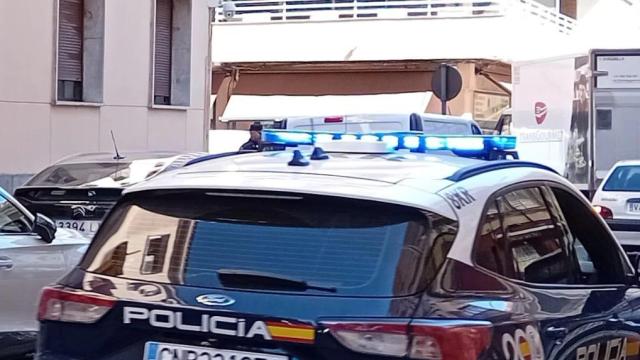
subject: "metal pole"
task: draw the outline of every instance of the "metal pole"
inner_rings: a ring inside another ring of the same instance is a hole
[[[447,74],[448,68],[445,64],[441,64],[441,113],[444,115],[448,114],[447,113],[447,99],[446,101],[447,95]]]
[[[204,141],[205,147],[208,148],[208,135],[211,128],[216,128],[215,118],[212,123],[211,95],[212,81],[212,43],[213,37],[212,28],[215,17],[216,7],[209,7],[208,22],[208,39],[207,50],[208,48],[205,67],[206,71],[205,78],[205,94],[204,113],[205,121],[204,130],[205,128]]]
[[[597,178],[596,173],[597,168],[596,159],[596,146],[595,139],[596,141],[595,130],[596,98],[595,94],[596,90],[595,84],[597,75],[594,71],[596,66],[596,56],[593,51],[590,51],[589,56],[589,69],[590,73],[588,74],[589,84],[589,101],[588,128],[588,134],[589,144],[588,149],[589,153],[588,160],[588,189],[589,199],[591,200],[595,194]]]

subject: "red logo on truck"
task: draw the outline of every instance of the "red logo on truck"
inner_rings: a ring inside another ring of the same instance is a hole
[[[535,117],[537,124],[541,124],[545,121],[547,114],[547,106],[545,103],[541,102],[536,102],[535,105]]]

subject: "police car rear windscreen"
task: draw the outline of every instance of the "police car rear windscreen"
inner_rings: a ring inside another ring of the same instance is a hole
[[[119,277],[207,288],[247,288],[252,291],[321,292],[328,296],[401,296],[416,293],[425,286],[425,277],[440,264],[456,231],[456,224],[449,219],[407,207],[383,203],[332,197],[276,193],[248,193],[193,190],[183,191],[170,190],[135,193],[127,197],[113,210],[94,240],[82,266],[90,272]]]

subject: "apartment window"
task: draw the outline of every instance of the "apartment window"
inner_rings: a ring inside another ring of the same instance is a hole
[[[91,102],[102,102],[104,39],[104,0],[58,0],[58,27],[57,32],[58,36],[57,51],[57,100],[62,101]]]
[[[575,19],[577,15],[577,0],[534,0],[537,2],[550,8],[560,12],[562,14],[570,17]]]
[[[155,235],[147,237],[147,239],[140,272],[142,274],[157,274],[163,272],[168,244],[170,237],[169,233],[164,235]]]
[[[565,15],[575,19],[577,18],[577,0],[560,0],[559,2],[560,12]]]
[[[153,72],[153,105],[189,106],[190,102],[191,48],[191,0],[155,0],[155,28],[153,54],[154,61]]]

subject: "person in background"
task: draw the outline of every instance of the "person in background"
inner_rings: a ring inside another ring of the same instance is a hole
[[[240,151],[254,150],[257,151],[261,149],[262,141],[262,130],[263,128],[261,124],[255,121],[250,127],[250,139],[240,147]]]

